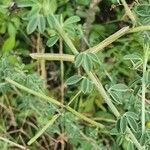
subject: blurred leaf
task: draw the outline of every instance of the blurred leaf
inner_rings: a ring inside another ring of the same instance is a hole
[[[84,54],[83,53],[79,53],[75,58],[75,67],[77,67],[77,68],[81,66],[83,62],[83,56]]]
[[[27,26],[27,33],[30,34],[35,31],[38,25],[38,20],[37,16],[33,16],[35,17],[30,18],[30,20]]]
[[[137,132],[138,130],[138,126],[134,118],[133,118],[129,116],[127,116],[127,121],[129,125],[134,132]]]
[[[93,67],[92,61],[88,55],[86,54],[84,55],[83,56],[83,68],[87,71],[91,71]]]
[[[34,5],[31,10],[28,14],[27,16],[29,20],[30,23],[30,19],[31,19],[38,15],[41,9],[42,8],[38,5]]]
[[[129,90],[128,86],[127,86],[123,84],[116,84],[112,86],[111,89],[112,90],[123,92],[125,92]]]
[[[10,22],[9,24],[8,22],[8,32],[9,36],[15,36],[16,34],[16,29],[14,25]]]
[[[84,78],[81,83],[81,91],[84,93],[88,93],[92,91],[93,89],[93,85],[91,81],[89,79],[85,78]]]
[[[128,116],[136,120],[140,119],[138,118],[138,114],[134,113],[134,112],[129,111],[124,114],[127,116],[128,118]]]
[[[43,15],[38,15],[38,28],[40,33],[43,33],[46,27],[46,23],[45,19]]]
[[[57,9],[57,1],[55,0],[45,0],[44,2],[43,0],[43,5],[44,15],[46,16],[50,14],[54,14]]]
[[[83,77],[79,75],[75,75],[71,77],[68,79],[67,78],[66,84],[69,85],[75,84],[81,80],[82,78]]]
[[[67,25],[75,23],[80,21],[80,17],[76,16],[72,16],[72,17],[66,19],[64,23],[64,25]]]
[[[113,101],[117,104],[122,104],[122,100],[119,94],[120,93],[118,93],[114,91],[109,91],[109,93],[113,99]]]
[[[140,139],[140,142],[143,146],[146,142],[146,138],[147,140],[146,134],[143,134]]]
[[[117,120],[116,127],[119,132],[124,133],[126,132],[127,128],[127,121],[125,116],[121,116],[121,118]]]
[[[29,1],[25,0],[17,0],[16,3],[17,1],[17,6],[20,7],[30,7],[35,3],[31,0],[27,0]]]
[[[132,142],[128,142],[127,149],[128,150],[135,150],[134,145]]]
[[[14,17],[11,19],[11,23],[12,21],[14,26],[15,26],[16,30],[18,30],[20,26],[20,19],[18,17]]]
[[[4,51],[5,53],[10,51],[13,50],[14,46],[15,48],[15,36],[11,36],[8,38],[7,39],[4,43],[2,49],[3,53]]]
[[[120,120],[120,131],[123,133],[125,133],[127,129],[127,122],[126,117],[122,116]]]
[[[76,0],[76,4],[77,3],[81,5],[88,5],[90,2],[90,0]]]
[[[46,44],[47,44],[48,47],[52,47],[55,43],[56,45],[56,43],[59,39],[59,37],[57,36],[52,36],[54,37],[50,37]]]
[[[0,27],[0,34],[4,34],[6,31],[6,27],[5,23],[2,23]]]
[[[91,59],[97,63],[99,63],[99,59],[96,54],[90,53],[87,54],[91,57]]]
[[[139,56],[135,54],[131,54],[124,56],[124,59],[129,60],[141,60],[143,59]]]

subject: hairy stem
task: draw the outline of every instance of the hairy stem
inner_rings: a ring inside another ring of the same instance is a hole
[[[129,31],[129,33],[141,32],[150,30],[150,25],[146,25],[144,26],[143,24],[142,26],[134,27],[136,28],[131,28]]]
[[[87,74],[91,80],[92,80],[100,94],[101,95],[102,95],[109,107],[117,118],[118,116],[119,118],[120,114],[112,102],[110,98],[107,94],[100,81],[90,72],[86,71]],[[55,27],[56,29],[67,44],[71,50],[74,55],[78,54],[79,53],[75,47],[72,42],[68,37],[67,35],[63,30],[59,23],[56,19],[55,16],[52,16],[55,24],[56,25]],[[144,149],[142,147],[135,137],[131,130],[128,127],[128,133],[129,133],[131,138],[135,145],[139,150],[140,150]],[[122,37],[122,33],[123,34],[129,30],[129,27],[126,27],[121,30],[122,32],[120,33]],[[111,40],[114,41],[116,40],[116,37],[114,37],[114,40],[111,36]],[[96,52],[99,51],[99,45],[98,48]],[[94,51],[95,53],[94,47],[92,51],[92,52]],[[117,37],[121,37],[119,35],[119,33]],[[108,42],[109,44],[109,39]]]
[[[15,143],[12,141],[10,141],[10,140],[0,136],[0,140],[5,141],[3,142],[9,143],[9,144],[17,147],[23,150],[30,150],[25,147],[19,144]]]
[[[120,0],[123,5],[125,9],[126,13],[131,20],[134,26],[136,23],[136,21],[135,16],[132,12],[128,6],[128,5],[125,0]]]
[[[75,55],[64,54],[60,54],[46,53],[45,54],[39,53],[31,53],[30,55],[33,59],[40,60],[42,59],[46,60],[55,61],[60,61],[60,60],[64,61],[68,61],[73,62],[75,57],[73,56]]]
[[[64,101],[64,65],[63,60],[60,60],[60,64],[61,78],[61,85],[60,89],[61,93],[61,102],[63,105]],[[62,56],[63,52],[63,42],[62,38],[60,38],[59,43],[59,52]]]
[[[143,71],[142,86],[142,107],[141,111],[142,109],[141,114],[142,112],[141,116],[142,128],[142,136],[145,132],[145,105],[146,97],[145,99],[146,88],[146,84],[145,80],[146,74],[147,70],[146,72],[147,65],[149,54],[149,46],[147,45],[145,46],[144,47],[144,51],[143,66]]]
[[[31,138],[27,144],[30,145],[36,141],[49,127],[49,126],[53,125],[53,123],[57,120],[60,115],[61,114],[56,114],[58,115],[54,115],[51,120],[49,120],[47,124],[36,134],[33,138]]]
[[[92,53],[96,53],[103,49],[109,45],[113,42],[120,38],[120,37],[124,35],[129,31],[129,27],[124,27],[118,31],[107,38],[97,45],[91,48],[90,48],[87,50],[85,50]]]
[[[62,104],[58,101],[50,97],[43,94],[44,93],[37,92],[22,85],[8,78],[4,79],[9,83],[15,86],[20,89],[25,91],[33,95],[43,99],[50,103],[51,103],[64,108],[69,111],[76,116],[81,119],[82,119],[87,122],[94,126],[98,127],[99,128],[104,128],[104,124],[103,126],[102,124],[95,121],[91,119],[76,111],[69,106],[66,106]]]

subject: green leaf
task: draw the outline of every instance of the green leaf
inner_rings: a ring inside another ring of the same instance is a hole
[[[58,33],[56,31],[52,29],[48,29],[48,31],[47,29],[48,33],[51,37],[56,35]]]
[[[75,58],[75,67],[77,67],[77,68],[81,66],[83,62],[83,53],[79,53]]]
[[[150,84],[150,70],[148,70],[147,72],[146,70],[145,77],[145,82],[148,84]]]
[[[141,60],[141,57],[135,54],[130,54],[125,56],[124,55],[124,59],[129,60]]]
[[[16,34],[16,29],[14,25],[10,22],[9,24],[8,22],[8,32],[9,36],[15,36]]]
[[[141,145],[144,145],[145,144],[147,139],[147,135],[145,133],[141,135],[140,141]],[[149,139],[149,138],[148,137],[148,139]]]
[[[37,5],[36,4],[33,8],[32,6],[32,9],[28,14],[27,16],[29,20],[34,17],[38,15],[40,11],[41,8]]]
[[[83,93],[87,93],[91,92],[93,88],[93,84],[92,83],[89,79],[85,78],[84,78],[81,83],[81,90]]]
[[[93,67],[93,65],[91,60],[86,53],[85,55],[84,53],[83,60],[83,68],[87,71],[91,71]]]
[[[43,1],[43,7],[44,15],[46,16],[50,14],[54,14],[57,9],[57,1],[55,0],[47,0]]]
[[[83,68],[87,71],[91,71],[93,67],[94,63],[93,65],[93,61],[98,62],[99,61],[96,55],[92,54],[93,53],[89,53],[81,52],[83,53],[79,53],[75,58],[75,66],[77,67],[81,67],[79,66],[83,65]]]
[[[15,44],[15,36],[10,36],[4,43],[2,49],[3,52],[8,52],[12,50],[14,48]]]
[[[79,82],[82,78],[83,77],[79,75],[75,75],[73,76],[68,79],[67,78],[66,84],[69,85],[75,84]]]
[[[90,56],[88,57],[92,57],[90,58],[97,63],[99,63],[99,59],[96,54],[90,53],[86,53]]]
[[[56,45],[57,40],[58,42],[59,37],[57,36],[52,36],[54,37],[50,37],[46,44],[47,44],[48,47],[52,47],[55,43]]]
[[[116,128],[119,133],[120,131],[120,119],[118,119],[116,123]]]
[[[36,30],[38,24],[38,20],[37,16],[33,16],[35,17],[30,18],[30,20],[27,26],[27,33],[30,34]]]
[[[137,132],[138,130],[138,126],[134,118],[133,118],[129,116],[126,117],[129,125],[134,132]]]
[[[38,18],[38,29],[40,33],[43,33],[46,27],[46,23],[45,19],[43,15],[39,15]]]
[[[35,3],[33,1],[29,0],[20,0],[22,1],[18,0],[17,1],[17,6],[22,8],[25,7],[30,7]]]
[[[20,25],[20,19],[17,17],[12,18],[11,20],[13,23],[17,31],[19,29]]]
[[[120,119],[120,129],[121,133],[125,133],[127,129],[127,121],[125,116],[122,116]]]
[[[130,142],[128,142],[127,149],[128,150],[136,150],[134,148],[134,144]]]
[[[76,4],[77,3],[81,5],[85,5],[85,6],[89,4],[90,2],[90,0],[76,0]]]
[[[4,23],[2,23],[0,27],[0,34],[4,34],[6,31],[6,24]]]
[[[124,92],[128,91],[129,89],[126,85],[122,84],[116,84],[114,85],[109,89],[117,91]]]
[[[129,111],[124,114],[127,116],[128,118],[128,116],[136,120],[138,120],[139,119],[137,114],[136,114],[133,112]]]
[[[52,28],[55,26],[55,22],[52,16],[50,15],[49,15],[45,18],[47,18],[48,23],[51,29]]]
[[[117,92],[113,91],[110,91],[109,93],[113,99],[114,103],[118,104],[122,104],[122,102],[120,96]]]
[[[73,16],[65,20],[64,25],[67,25],[75,23],[80,21],[80,17],[77,16]]]

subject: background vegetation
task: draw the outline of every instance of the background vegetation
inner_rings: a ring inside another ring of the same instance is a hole
[[[4,0],[0,2],[0,73],[0,149],[5,150],[34,150],[38,149],[43,150],[134,150],[150,150],[150,100],[150,65],[149,61],[150,51],[150,0],[47,0]]]

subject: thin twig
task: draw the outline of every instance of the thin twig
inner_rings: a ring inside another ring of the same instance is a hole
[[[28,143],[28,145],[30,145],[36,141],[49,127],[55,122],[60,115],[56,114],[58,115],[54,115],[51,120],[49,120],[47,124],[33,137],[32,137]]]
[[[148,51],[150,50],[148,45],[146,45],[144,46],[144,50],[143,65],[143,71],[142,86],[142,107],[141,112],[142,114],[141,115],[142,129],[142,135],[144,135],[145,131],[145,105],[146,97],[145,99],[146,94],[145,96],[146,90],[146,86],[145,79],[147,71],[147,65],[150,52]]]
[[[9,144],[17,147],[23,150],[30,150],[25,147],[12,141],[10,141],[10,140],[0,136],[0,140],[5,141],[3,142],[9,143]]]
[[[97,45],[93,47],[88,49],[87,51],[86,49],[87,52],[96,53],[103,49],[109,45],[113,42],[120,38],[120,37],[124,35],[129,31],[129,27],[124,27],[118,31],[107,38]]]
[[[103,126],[102,124],[92,120],[93,119],[91,119],[76,111],[69,106],[66,106],[62,104],[58,101],[50,97],[45,95],[42,93],[34,91],[33,90],[26,87],[8,78],[4,79],[9,83],[15,86],[20,89],[25,91],[33,95],[43,99],[50,103],[51,103],[64,108],[69,111],[76,116],[81,119],[82,119],[87,122],[94,126],[98,127],[99,128],[104,128],[104,124]]]
[[[30,55],[33,59],[40,60],[42,59],[52,61],[60,61],[60,60],[64,61],[68,61],[73,62],[75,58],[74,55],[65,54],[61,54],[49,53],[41,54],[43,53],[31,53]]]
[[[61,79],[61,88],[60,86],[61,94],[61,102],[63,105],[64,101],[64,65],[63,60],[60,60],[60,65]],[[63,42],[62,38],[60,38],[59,43],[59,52],[62,56],[63,52]]]
[[[93,73],[85,70],[90,79],[91,79],[96,87],[100,94],[100,96],[101,94],[108,105],[109,107],[117,118],[121,115],[120,114],[115,106],[112,102],[110,98],[107,94],[105,90],[100,81],[96,78],[95,77]],[[52,15],[54,23],[55,23],[55,27],[58,32],[62,37],[67,44],[70,48],[73,54],[75,55],[79,53],[75,47],[72,42],[67,35],[63,30],[61,26],[57,20],[56,19],[54,15]],[[130,135],[130,136],[138,150],[143,150],[143,148],[134,135],[131,130],[127,127],[127,131]],[[123,34],[129,30],[129,27],[126,27],[121,30],[122,32],[120,33],[122,37],[122,33]],[[96,52],[99,51],[99,45],[98,48],[96,46]],[[111,38],[111,42],[112,41],[115,39]],[[95,51],[93,48],[92,52]],[[118,36],[116,37],[119,37],[119,33]],[[109,41],[108,42],[110,45]],[[116,38],[115,36],[114,38]]]
[[[128,5],[125,0],[120,0],[123,5],[125,9],[126,13],[131,20],[133,24],[133,27],[136,23],[136,20],[135,16],[132,12],[128,6]]]

